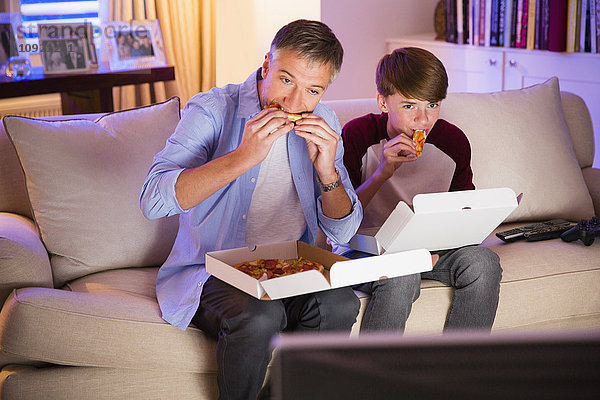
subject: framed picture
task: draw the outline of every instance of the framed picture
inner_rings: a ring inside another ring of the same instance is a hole
[[[136,21],[122,22],[116,21],[110,22],[104,25],[104,32],[108,46],[108,53],[110,66],[112,70],[127,69],[146,68],[156,66],[166,66],[166,57],[159,25],[157,20],[145,20],[141,21]]]
[[[27,53],[24,47],[24,39],[21,28],[21,21],[20,14],[16,13],[0,13],[0,66],[2,66],[12,57],[23,55]]]
[[[40,38],[40,51],[44,72],[47,74],[62,74],[76,72],[85,71],[90,69],[87,58],[87,44],[85,40],[81,38],[59,39],[44,39]]]
[[[83,22],[81,23],[67,23],[45,24],[38,24],[38,34],[41,44],[41,40],[54,39],[82,39],[84,44],[84,49],[86,53],[87,66],[91,68],[98,68],[98,60],[94,38],[93,27],[91,22]],[[42,49],[40,45],[40,51]]]

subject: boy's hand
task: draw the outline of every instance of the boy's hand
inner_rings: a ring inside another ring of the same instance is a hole
[[[384,145],[377,173],[386,179],[389,179],[400,166],[405,162],[417,161],[415,146],[411,138],[404,134],[400,134],[390,140]]]
[[[335,159],[339,135],[320,117],[311,113],[302,113],[302,119],[296,122],[295,133],[306,140],[309,156],[322,182],[330,183],[336,180],[337,176],[335,169]]]

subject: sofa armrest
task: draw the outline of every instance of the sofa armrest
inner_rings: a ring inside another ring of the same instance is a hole
[[[598,168],[589,167],[582,169],[583,175],[591,196],[594,205],[595,215],[600,217],[600,169]]]
[[[10,213],[0,212],[0,300],[2,305],[13,289],[32,286],[41,287],[53,287],[52,271],[48,254],[40,238],[34,223],[26,217]]]

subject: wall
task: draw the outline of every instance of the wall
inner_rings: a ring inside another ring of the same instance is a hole
[[[317,20],[321,19],[321,0],[304,0],[300,2],[296,0],[218,0],[216,4],[216,86],[222,86],[229,83],[236,83],[244,81],[250,73],[260,66],[275,34],[283,25],[294,20],[302,18]]]
[[[386,53],[385,40],[389,38],[398,37],[402,35],[434,31],[434,13],[438,0],[376,0],[372,1],[358,0],[321,0],[321,20],[332,28],[345,50],[344,62],[339,76],[332,84],[324,96],[324,100],[367,97],[373,97],[376,91],[374,82],[375,70],[378,60]]]

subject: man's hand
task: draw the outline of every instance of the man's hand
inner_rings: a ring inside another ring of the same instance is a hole
[[[335,168],[335,160],[339,136],[321,117],[311,113],[303,113],[303,119],[296,122],[295,133],[306,141],[309,156],[321,181],[325,184],[334,183],[338,178]],[[343,185],[327,192],[322,192],[322,209],[325,216],[337,219],[345,217],[352,212],[352,203]]]
[[[303,113],[303,119],[296,122],[295,133],[306,140],[309,156],[322,182],[327,183],[332,183],[337,179],[337,175],[335,171],[335,159],[339,135],[320,117],[311,113]]]
[[[405,162],[411,162],[417,160],[416,151],[412,139],[404,134],[400,134],[390,140],[384,145],[379,165],[376,172],[385,180],[389,179],[400,166]]]
[[[179,176],[175,186],[175,190],[177,201],[183,209],[189,209],[197,205],[253,167],[264,160],[268,154],[274,142],[279,138],[292,130],[293,125],[287,118],[283,111],[271,108],[262,111],[246,122],[241,143],[237,149],[198,167],[184,170]]]
[[[294,124],[288,120],[286,114],[278,108],[268,108],[263,110],[246,122],[241,143],[235,153],[243,160],[248,160],[252,165],[256,165],[264,160],[268,154],[273,144],[277,139],[291,131],[294,127]]]

